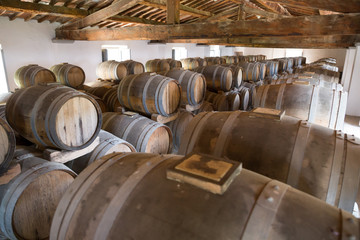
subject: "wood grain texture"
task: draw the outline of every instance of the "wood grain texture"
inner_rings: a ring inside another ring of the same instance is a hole
[[[85,81],[85,73],[81,67],[66,63],[61,63],[63,64],[58,64],[51,67],[50,70],[53,71],[56,77],[57,81],[64,85],[75,88],[79,88]]]
[[[233,84],[233,73],[231,69],[230,68],[217,65],[211,65],[203,67],[199,67],[193,71],[203,74],[206,80],[206,84],[207,88],[216,91],[229,91]]]
[[[14,78],[16,85],[20,88],[24,88],[37,85],[44,83],[52,83],[56,82],[56,77],[53,72],[50,71],[50,70],[37,65],[33,65],[24,66],[20,68],[15,72],[15,76]]]

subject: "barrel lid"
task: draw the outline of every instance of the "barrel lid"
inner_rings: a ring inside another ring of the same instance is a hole
[[[197,153],[186,156],[178,162],[167,169],[167,179],[174,180],[180,182],[184,182],[212,193],[221,195],[224,194],[234,179],[240,172],[242,168],[242,163],[222,158],[215,157],[210,155],[200,154]]]

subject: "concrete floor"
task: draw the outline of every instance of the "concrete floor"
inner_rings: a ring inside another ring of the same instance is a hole
[[[359,125],[360,117],[346,115],[345,119],[344,128],[344,132],[348,134],[353,134],[358,138],[360,138],[360,127]]]

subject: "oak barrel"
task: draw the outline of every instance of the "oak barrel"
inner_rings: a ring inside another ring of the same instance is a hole
[[[111,60],[112,61],[106,61],[99,64],[96,69],[96,73],[97,77],[103,80],[115,80],[119,81],[123,79],[124,77],[128,75],[126,64],[122,62],[119,62]]]
[[[168,116],[176,112],[180,106],[181,96],[181,88],[178,82],[174,79],[159,75],[144,73],[145,74],[132,75],[128,76],[121,81],[118,88],[118,99],[121,105],[122,106],[134,111],[143,113],[148,115],[155,114],[159,114],[164,116]]]
[[[146,72],[162,72],[170,70],[170,65],[167,61],[166,59],[154,59],[152,60],[148,60],[145,65]]]
[[[254,106],[257,96],[257,89],[255,84],[247,82],[243,82],[242,85],[242,87],[246,87],[248,89],[249,93],[249,97],[248,106],[247,110],[251,110]]]
[[[139,62],[131,60],[129,60],[121,62],[124,63],[127,69],[127,73],[128,75],[135,74],[140,74],[145,72],[145,69],[143,64]]]
[[[246,111],[248,109],[250,96],[249,91],[250,90],[246,87],[242,86],[241,85],[238,91],[238,92],[240,99],[240,105],[239,109],[242,110]]]
[[[269,61],[265,61],[261,62],[266,64],[266,71],[265,76],[267,76],[271,77],[277,74],[276,69],[276,65],[278,64],[274,61],[268,60]]]
[[[117,86],[114,86],[106,91],[102,98],[104,101],[106,105],[108,110],[114,112],[118,111],[118,107],[119,109],[121,106],[121,105],[118,98],[118,91]]]
[[[98,104],[100,108],[102,113],[104,112],[108,112],[109,111],[107,106],[104,100],[101,98],[97,96],[90,93],[86,92],[86,94],[93,98]]]
[[[322,201],[280,182],[244,169],[239,170],[235,162],[208,156],[194,155],[186,158],[174,155],[161,155],[137,153],[107,155],[82,172],[65,193],[55,213],[50,235],[50,240],[79,239],[147,239],[151,240],[174,239],[197,239],[228,240],[269,239],[273,240],[292,239],[296,240],[313,239],[338,239],[343,236],[359,239],[359,219]],[[222,195],[212,193],[206,184],[213,186],[217,179],[229,179],[215,175],[214,171],[224,173],[233,173],[228,187]],[[196,185],[196,181],[201,181],[205,186]],[[186,178],[194,179],[194,182],[187,182]],[[181,169],[176,171],[176,167]]]
[[[241,62],[237,65],[243,68],[243,72],[242,70],[243,76],[243,80],[248,81],[253,81],[255,82],[260,80],[260,65],[256,63]]]
[[[313,85],[295,84],[282,84],[278,85],[266,85],[258,87],[256,100],[254,106],[259,107],[271,108],[285,110],[287,115],[312,122],[323,126],[335,129],[342,129],[344,123],[347,100],[347,92],[340,91],[323,87]]]
[[[186,111],[181,111],[180,114],[175,120],[165,124],[171,129],[171,130],[173,137],[173,153],[177,153],[178,149],[180,145],[181,138],[187,126],[194,116],[195,115],[191,113]]]
[[[112,113],[108,112],[103,114],[103,122],[102,129],[113,134],[118,137],[130,143],[135,147],[138,152],[166,153],[169,153],[172,148],[172,135],[171,131],[167,126],[154,121],[135,113],[129,113],[127,112],[123,114],[117,113]]]
[[[200,60],[193,58],[184,58],[186,59],[181,59],[182,67],[186,70],[194,70],[200,66],[206,66],[204,65],[200,65],[199,60],[200,62]],[[203,62],[204,62],[208,63],[204,60]]]
[[[57,206],[61,198],[66,190],[73,181],[76,175],[75,173],[64,165],[59,163],[51,162],[38,158],[34,157],[23,160],[22,164],[22,172],[10,181],[5,187],[0,207],[0,228],[4,235],[11,239],[46,239],[49,237],[51,222]]]
[[[55,74],[57,81],[64,85],[75,88],[79,88],[85,81],[85,73],[81,67],[74,65],[66,63],[62,63],[62,64],[55,65],[50,68],[51,71]]]
[[[206,82],[205,77],[201,74],[194,72],[186,70],[178,69],[174,69],[164,73],[163,75],[177,80],[180,84],[182,92],[181,95],[181,105],[187,105],[196,106],[202,103],[205,97],[206,87]]]
[[[170,59],[166,59],[166,60],[169,64],[170,65],[170,69],[177,69],[182,68],[182,62],[174,59],[168,58]]]
[[[207,66],[207,61],[203,58],[197,57],[193,58],[198,62],[199,66],[197,67],[206,66]]]
[[[99,106],[93,98],[85,94],[68,87],[60,85],[51,86],[34,86],[16,91],[10,98],[7,103],[6,112],[6,118],[12,128],[25,138],[41,147],[50,147],[68,150],[75,150],[84,148],[92,143],[97,136],[101,128],[101,111]]]
[[[232,111],[239,110],[240,106],[241,99],[238,93],[234,91],[229,91],[231,92],[224,93],[224,94],[227,98],[229,105],[229,111]]]
[[[15,73],[14,79],[16,84],[19,88],[24,88],[40,84],[41,83],[52,83],[56,82],[56,78],[53,72],[43,67],[39,66],[35,64],[31,64],[31,65],[24,66],[18,69]]]
[[[77,173],[79,173],[96,160],[97,160],[106,155],[111,153],[120,152],[136,152],[135,147],[131,144],[123,140],[108,132],[101,130],[99,134],[100,141],[99,145],[95,147],[93,151],[81,157],[74,160],[71,169]]]
[[[225,95],[221,94],[214,93],[207,90],[205,100],[208,102],[212,103],[214,110],[219,111],[229,111],[230,109],[230,105],[229,100]]]
[[[218,65],[225,64],[226,62],[225,58],[219,57],[207,57],[203,58],[207,61],[207,64],[208,66],[213,65]]]
[[[223,57],[225,60],[227,65],[228,64],[234,64],[238,63],[238,58],[235,56],[225,56]]]
[[[281,181],[341,208],[347,211],[352,212],[358,189],[360,173],[360,163],[357,159],[360,153],[360,140],[339,131],[336,131],[292,117],[278,115],[277,111],[272,109],[255,109],[255,112],[219,112],[201,113],[196,116],[187,127],[180,144],[179,155],[185,155],[192,152],[196,152],[225,157],[242,162],[244,167],[248,169]]]
[[[200,67],[194,70],[195,71],[204,75],[206,82],[207,88],[217,91],[219,90],[224,91],[226,92],[230,90],[233,84],[233,74],[232,70],[228,67],[225,67],[217,65],[212,65],[210,66]]]
[[[6,171],[14,155],[16,143],[15,136],[14,132],[7,122],[2,118],[0,118],[0,175]]]

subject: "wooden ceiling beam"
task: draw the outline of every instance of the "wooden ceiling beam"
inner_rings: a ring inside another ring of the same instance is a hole
[[[340,12],[345,13],[359,13],[360,11],[360,1],[358,0],[268,0],[268,1],[282,4],[282,5],[298,7],[299,6],[324,10]]]
[[[180,22],[180,0],[167,0],[166,5],[167,8],[166,13],[166,20],[167,24],[179,24]]]
[[[212,13],[194,8],[193,8],[180,4],[179,8],[181,14],[188,14],[199,17],[209,17],[213,15]],[[145,0],[141,2],[141,4],[152,7],[158,8],[164,10],[166,10],[166,1],[164,0]]]
[[[274,13],[280,14],[282,15],[286,15],[290,16],[291,15],[284,7],[277,3],[265,1],[266,0],[254,0],[254,1],[262,6],[266,9]]]
[[[250,7],[249,6],[244,4],[242,7],[243,11],[245,11],[247,13],[256,15],[261,16],[267,18],[278,18],[284,16],[282,15],[270,12],[268,12],[263,10],[257,9]]]
[[[92,25],[98,22],[100,22],[114,16],[115,15],[132,7],[139,3],[142,0],[115,0],[112,4],[93,13],[73,23],[71,23],[61,27],[63,29],[81,29]]]
[[[242,21],[206,23],[201,23],[174,25],[141,26],[124,28],[120,31],[116,30],[105,30],[89,29],[80,31],[78,30],[65,30],[57,29],[56,34],[57,38],[61,39],[80,40],[158,40],[181,39],[213,38],[255,37],[286,36],[315,36],[338,35],[349,35],[360,34],[360,14],[340,14],[338,15],[325,15],[293,17],[272,19],[259,19],[248,21]]]

